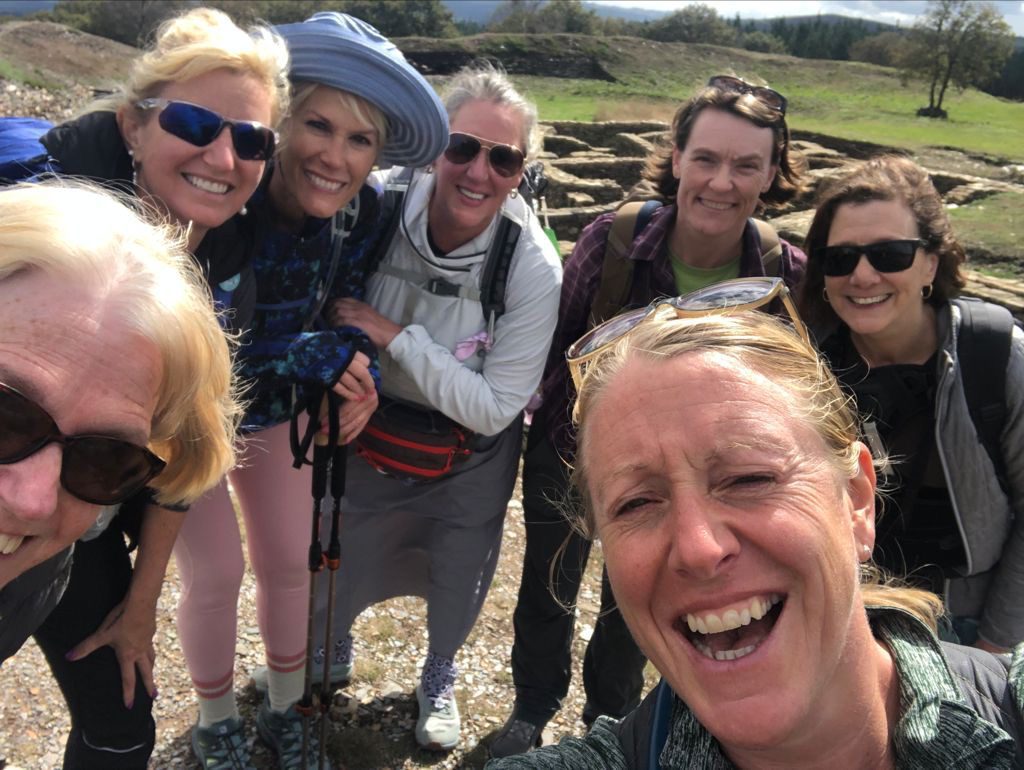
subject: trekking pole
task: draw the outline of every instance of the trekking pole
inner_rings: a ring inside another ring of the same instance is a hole
[[[322,770],[325,764],[328,713],[332,702],[331,661],[333,657],[332,643],[333,631],[333,620],[337,571],[340,565],[340,547],[339,530],[341,499],[345,493],[346,471],[346,448],[339,442],[340,428],[338,412],[340,399],[335,393],[329,392],[329,419],[333,421],[330,431],[333,437],[330,482],[330,493],[332,497],[331,524],[328,548],[324,561],[328,569],[328,593],[324,644],[325,656],[321,687],[320,703],[321,707],[320,738],[318,769]]]
[[[308,554],[308,567],[310,572],[307,629],[307,638],[303,696],[295,708],[303,716],[302,743],[303,763],[309,752],[310,730],[310,719],[314,710],[312,687],[312,675],[314,650],[313,637],[315,610],[316,582],[317,576],[323,567],[323,556],[320,538],[320,522],[322,501],[327,491],[327,478],[332,450],[331,443],[337,442],[337,432],[332,437],[324,436],[318,428],[313,439],[314,444],[312,466],[312,490],[313,504],[311,538]],[[318,420],[317,416],[311,411],[310,420]],[[328,399],[325,395],[324,404],[328,403]]]

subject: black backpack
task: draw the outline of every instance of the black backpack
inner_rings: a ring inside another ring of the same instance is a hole
[[[1016,323],[1010,311],[1001,306],[968,297],[963,297],[952,300],[962,315],[957,347],[961,378],[971,418],[980,442],[991,459],[999,483],[1005,495],[1009,493],[1006,464],[1000,444],[1000,437],[1006,418],[1006,371],[1010,356],[1013,329]]]

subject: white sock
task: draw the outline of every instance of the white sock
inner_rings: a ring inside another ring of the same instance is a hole
[[[229,691],[219,697],[210,699],[202,697],[198,698],[199,706],[199,726],[204,729],[229,718],[240,718],[233,689]]]
[[[278,672],[272,668],[268,668],[268,696],[271,709],[282,713],[301,699],[304,688],[305,669],[301,666],[298,670],[290,672]]]

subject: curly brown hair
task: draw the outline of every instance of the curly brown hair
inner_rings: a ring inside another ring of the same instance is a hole
[[[826,186],[819,195],[819,204],[805,241],[808,262],[799,304],[801,316],[806,322],[818,326],[833,325],[839,318],[823,297],[824,275],[819,250],[826,246],[836,212],[842,204],[861,204],[873,201],[897,201],[907,206],[914,216],[920,237],[925,243],[924,248],[939,258],[929,303],[939,307],[961,292],[966,282],[962,267],[966,257],[964,250],[955,237],[942,200],[927,171],[906,157],[883,155],[857,164],[846,174]]]
[[[773,135],[772,164],[779,167],[770,189],[760,196],[760,205],[781,205],[789,202],[804,189],[803,177],[806,171],[806,163],[801,153],[790,147],[790,133],[783,113],[766,105],[754,95],[709,86],[704,88],[680,106],[672,121],[671,140],[655,150],[647,159],[642,173],[643,181],[637,186],[636,193],[638,197],[658,197],[669,202],[675,199],[680,181],[673,174],[672,154],[674,149],[684,150],[690,137],[696,119],[704,110],[711,109],[739,116],[762,128],[771,128]]]

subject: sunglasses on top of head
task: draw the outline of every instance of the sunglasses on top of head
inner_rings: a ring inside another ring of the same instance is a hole
[[[146,448],[114,437],[99,435],[64,435],[48,412],[12,387],[0,383],[0,465],[16,464],[54,442],[63,446],[60,481],[66,491],[85,502],[98,505],[112,505],[123,502],[140,490],[164,469],[166,462]]]
[[[820,247],[814,250],[813,257],[822,262],[823,271],[826,276],[835,277],[845,276],[853,273],[859,263],[861,255],[866,256],[871,266],[877,271],[883,273],[901,272],[910,268],[914,261],[918,248],[925,246],[925,241],[917,238],[885,241],[862,245],[841,245]]]
[[[186,102],[154,98],[148,98],[136,102],[136,107],[142,110],[161,108],[158,118],[159,125],[166,132],[194,146],[204,147],[212,143],[226,127],[230,129],[234,150],[240,160],[265,161],[270,159],[274,152],[277,136],[274,130],[257,122],[229,120],[206,108]]]
[[[785,116],[788,103],[786,98],[781,94],[773,89],[763,86],[752,85],[739,78],[725,75],[718,75],[710,78],[707,84],[708,87],[714,87],[729,92],[752,95],[768,107]]]
[[[625,312],[591,329],[568,348],[565,355],[574,385],[580,391],[586,367],[619,340],[628,335],[642,322],[662,307],[670,307],[678,318],[689,318],[767,308],[774,300],[779,299],[795,331],[809,345],[809,334],[797,311],[788,288],[782,279],[777,277],[749,277],[722,281],[678,297],[657,299],[645,307]]]
[[[486,150],[490,167],[502,177],[509,178],[514,176],[523,168],[525,157],[523,151],[514,146],[492,142],[463,132],[452,132],[444,156],[450,163],[457,165],[464,165],[473,161],[482,150]]]

